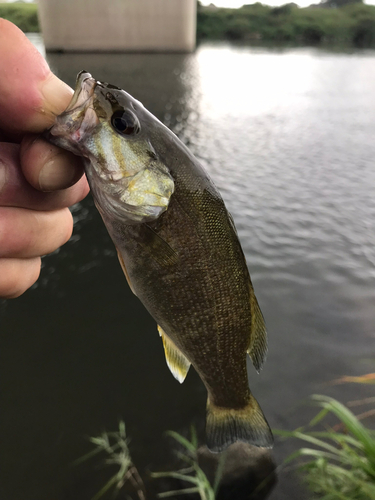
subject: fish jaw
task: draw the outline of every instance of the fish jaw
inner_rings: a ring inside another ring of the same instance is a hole
[[[55,124],[50,128],[46,134],[46,138],[55,144],[76,154],[85,156],[85,149],[84,144],[85,140],[94,130],[99,124],[99,120],[93,108],[93,104],[94,94],[97,83],[90,73],[83,71],[78,76],[75,91],[71,101],[66,110],[56,118]]]

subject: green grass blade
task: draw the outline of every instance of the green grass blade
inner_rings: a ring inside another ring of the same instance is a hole
[[[188,488],[181,490],[176,490],[165,492],[164,492],[157,494],[157,497],[160,498],[166,498],[181,495],[195,493],[199,493],[199,488],[193,487],[195,488]]]
[[[375,462],[375,441],[373,440],[371,435],[362,424],[349,409],[334,399],[327,396],[322,396],[316,395],[312,398],[327,409],[336,415],[345,425],[351,434],[355,436],[358,440],[362,442],[367,452],[371,456],[371,460]]]
[[[193,476],[184,475],[177,472],[160,472],[158,473],[151,473],[151,477],[158,478],[168,477],[181,480],[183,481],[190,482],[194,484],[199,484],[199,482],[197,478]]]
[[[323,420],[329,412],[329,409],[324,408],[308,423],[309,427],[313,427],[315,426]]]
[[[325,449],[330,452],[330,453],[339,455],[341,453],[340,452],[336,447],[329,444],[322,440],[305,433],[295,432],[294,437],[301,439],[324,449]]]
[[[103,487],[92,499],[93,500],[98,500],[113,486],[118,482],[118,479],[117,474],[111,478]]]
[[[187,439],[182,436],[178,433],[174,431],[169,431],[166,433],[169,437],[170,436],[178,442],[188,450],[193,453],[196,451],[196,447]]]

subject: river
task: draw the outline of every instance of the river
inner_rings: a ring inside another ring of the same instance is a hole
[[[370,387],[354,385],[333,385],[329,382],[345,375],[360,375],[374,371],[375,279],[375,50],[339,52],[316,48],[266,48],[220,43],[200,45],[194,54],[48,54],[47,59],[58,76],[72,86],[80,69],[90,71],[96,79],[109,82],[126,89],[175,132],[197,156],[220,189],[237,226],[257,296],[267,324],[269,336],[269,357],[260,375],[249,365],[249,382],[273,429],[292,429],[306,424],[317,411],[308,404],[309,395],[322,392],[345,402],[373,395]],[[100,485],[104,470],[89,466],[71,467],[72,462],[91,448],[84,436],[98,435],[103,429],[116,430],[119,418],[125,419],[133,458],[141,470],[158,470],[162,453],[169,445],[162,433],[170,428],[185,433],[191,422],[201,423],[205,412],[206,391],[193,369],[181,387],[169,373],[155,323],[129,289],[117,261],[115,251],[90,197],[73,208],[75,231],[69,243],[44,260],[39,282],[20,299],[0,302],[1,344],[0,358],[1,452],[0,497],[9,500],[88,500]],[[311,498],[293,470],[282,467],[271,500],[299,500]],[[295,442],[276,440],[274,455],[279,465],[296,446]]]

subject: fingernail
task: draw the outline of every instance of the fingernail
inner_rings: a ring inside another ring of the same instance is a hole
[[[78,174],[77,163],[80,160],[69,162],[64,154],[54,156],[51,160],[46,162],[39,175],[39,185],[41,190],[46,192],[59,190],[69,188],[77,179]]]

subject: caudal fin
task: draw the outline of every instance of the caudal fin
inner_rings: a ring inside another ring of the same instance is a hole
[[[273,444],[273,436],[270,428],[256,399],[251,394],[249,403],[244,408],[238,409],[233,409],[215,406],[208,399],[207,410],[206,433],[207,447],[214,452],[221,452],[230,445],[237,441],[242,441],[260,447],[272,448]]]

